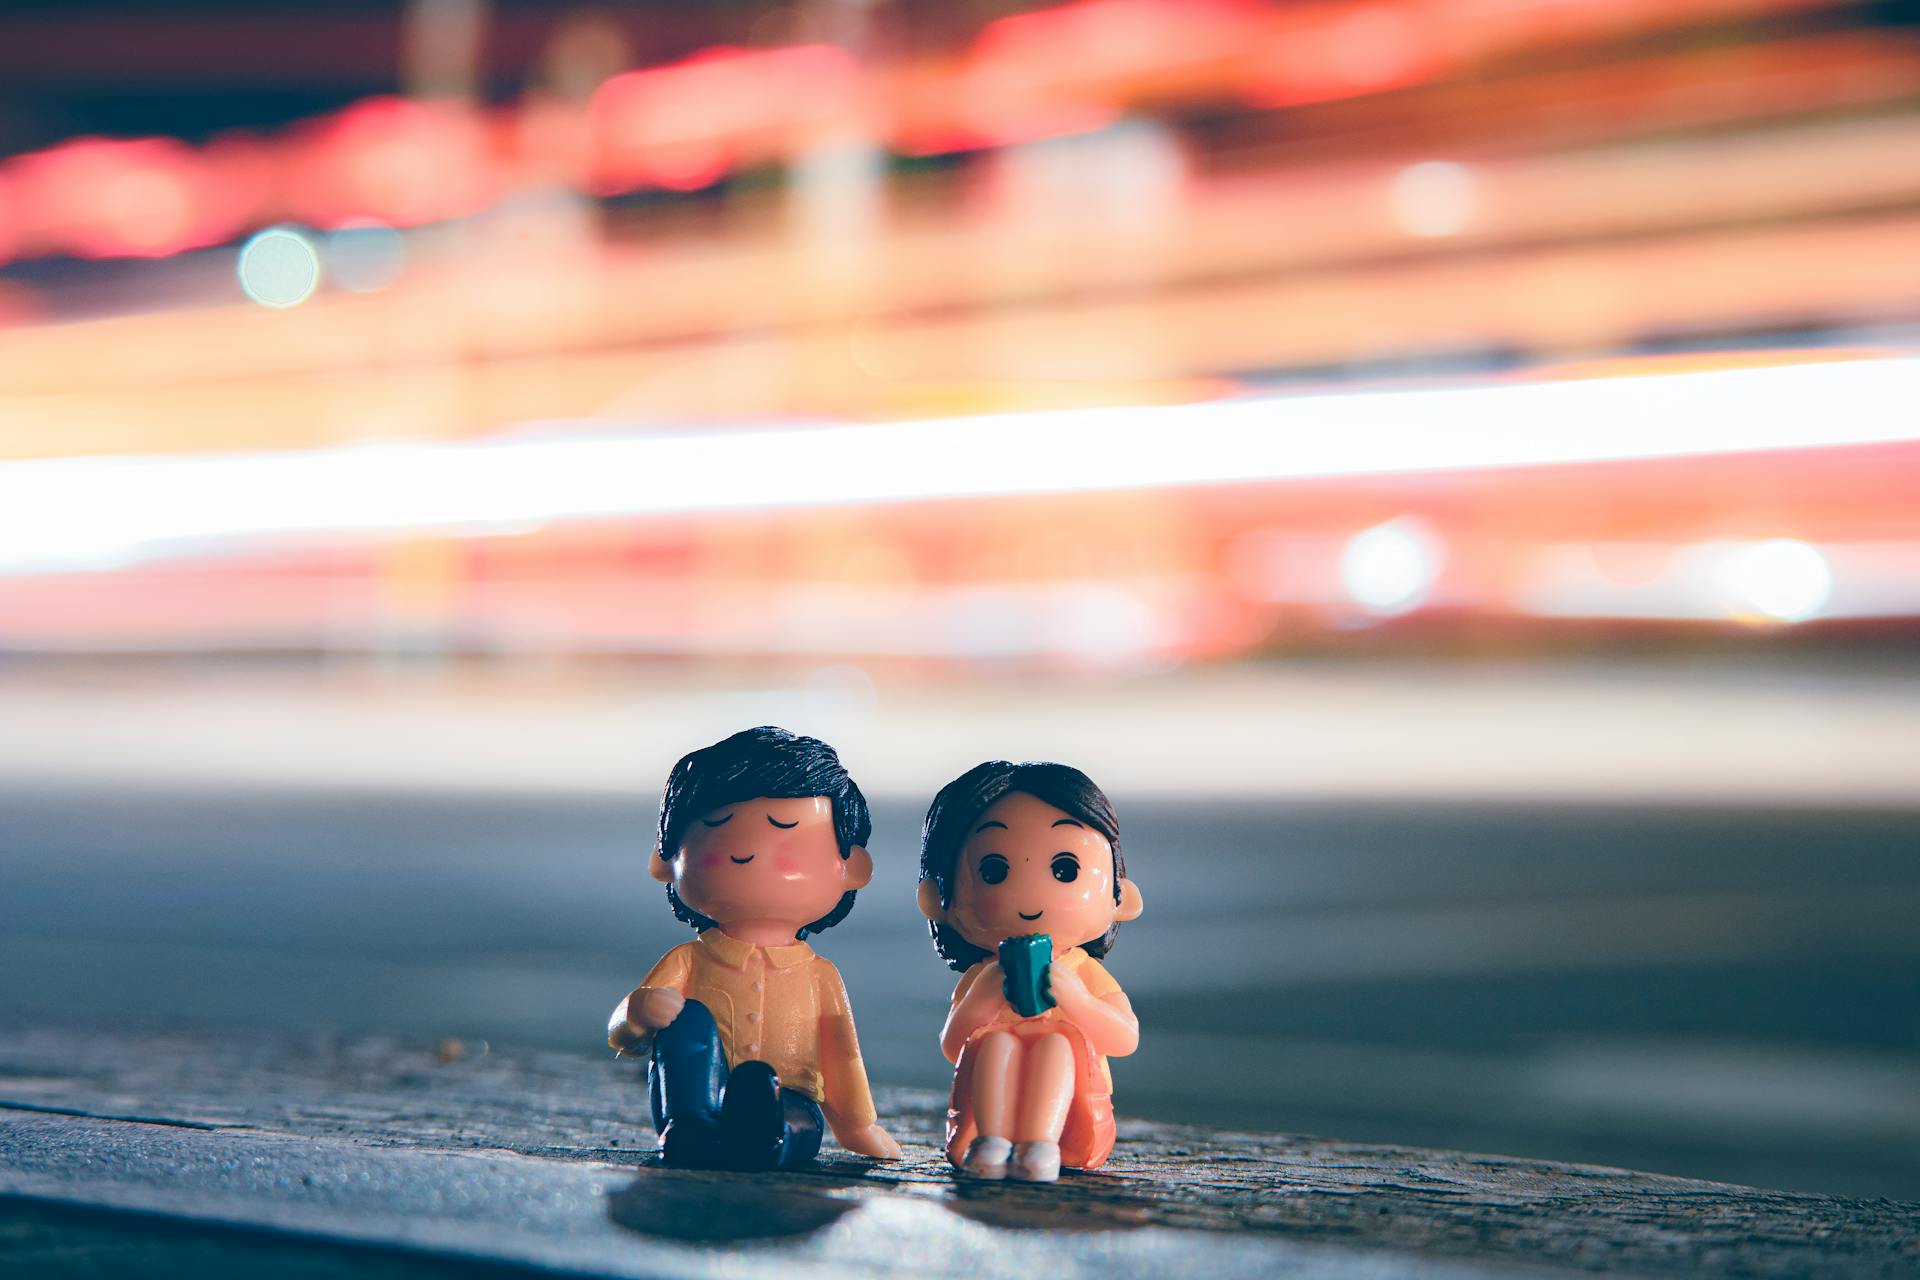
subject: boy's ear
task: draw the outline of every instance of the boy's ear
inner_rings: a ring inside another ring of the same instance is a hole
[[[671,883],[673,879],[673,871],[671,863],[664,858],[661,846],[656,843],[649,861],[649,871],[653,879],[661,883]]]
[[[1123,877],[1120,881],[1120,896],[1116,912],[1116,920],[1122,922],[1135,920],[1143,913],[1144,907],[1143,897],[1137,885],[1129,879]]]
[[[940,900],[939,885],[933,877],[929,876],[922,879],[919,883],[917,894],[917,903],[920,911],[928,920],[938,923],[945,921],[947,913]]]
[[[862,846],[856,845],[851,847],[843,863],[846,887],[850,890],[856,890],[864,888],[870,883],[873,872],[873,861],[867,849]]]

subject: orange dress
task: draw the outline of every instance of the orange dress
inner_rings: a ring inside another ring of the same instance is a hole
[[[1023,1018],[1010,1008],[975,1031],[962,1048],[957,1061],[947,1115],[947,1155],[957,1168],[979,1131],[972,1112],[972,1070],[979,1043],[989,1033],[1006,1030],[1025,1042],[1049,1034],[1064,1034],[1072,1047],[1075,1066],[1075,1085],[1060,1141],[1062,1166],[1083,1169],[1096,1169],[1109,1158],[1115,1139],[1111,1073],[1106,1057],[1094,1051],[1081,1030],[1056,1007],[1034,1017]],[[1074,948],[1058,959],[1078,975],[1096,998],[1103,998],[1122,989],[1102,965],[1080,948]],[[965,973],[955,991],[952,1004],[958,1006],[989,962],[984,960]]]

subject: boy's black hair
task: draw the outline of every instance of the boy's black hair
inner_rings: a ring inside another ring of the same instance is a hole
[[[1029,794],[1086,824],[1106,838],[1112,848],[1115,901],[1121,900],[1120,882],[1125,874],[1117,816],[1109,798],[1085,773],[1064,764],[1044,762],[1014,763],[1002,760],[981,763],[947,784],[936,795],[926,815],[922,833],[921,880],[932,878],[938,887],[942,907],[951,906],[960,849],[986,809],[1010,791]],[[934,948],[952,970],[963,971],[994,953],[969,941],[947,922],[929,921]],[[1083,945],[1094,958],[1105,957],[1115,944],[1118,922],[1101,937]]]
[[[850,857],[853,846],[865,846],[872,830],[867,801],[828,743],[772,726],[762,726],[742,731],[681,758],[672,769],[664,789],[658,823],[658,856],[670,860],[676,853],[685,830],[699,816],[725,806],[757,798],[828,797],[832,802],[835,832],[843,859]],[[852,910],[856,892],[848,890],[829,914],[801,928],[795,937],[802,940],[839,922]],[[671,882],[665,888],[675,916],[702,932],[719,923],[688,907]]]

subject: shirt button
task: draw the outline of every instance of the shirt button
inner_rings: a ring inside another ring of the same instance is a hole
[[[764,985],[762,981],[757,979],[752,982],[751,986],[754,991],[761,991]]]
[[[747,1051],[750,1053],[758,1053],[760,1046],[758,1042],[753,1042],[747,1045]]]
[[[760,1015],[758,1011],[753,1011],[748,1013],[747,1017],[750,1022],[758,1022],[760,1019]]]

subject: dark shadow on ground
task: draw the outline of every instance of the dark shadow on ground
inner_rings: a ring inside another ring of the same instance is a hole
[[[948,1198],[941,1202],[950,1210],[973,1221],[999,1229],[1062,1232],[1103,1232],[1129,1230],[1153,1224],[1154,1199],[1125,1191],[1121,1183],[1100,1174],[1066,1170],[1060,1182],[1052,1184],[957,1179]]]
[[[720,1173],[654,1167],[642,1170],[633,1182],[608,1196],[607,1213],[613,1224],[640,1235],[692,1244],[731,1244],[788,1239],[812,1234],[834,1224],[859,1205],[857,1198],[833,1192],[861,1184],[862,1178],[839,1170],[803,1175]]]

